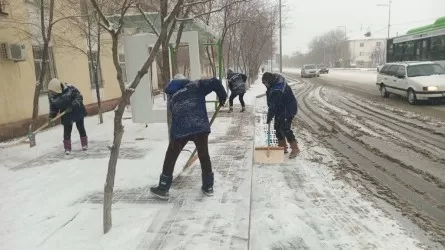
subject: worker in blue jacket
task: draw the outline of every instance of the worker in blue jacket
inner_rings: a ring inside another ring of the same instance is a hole
[[[149,190],[161,199],[169,199],[169,190],[172,184],[174,167],[178,157],[184,147],[189,141],[193,141],[196,146],[199,159],[201,164],[202,174],[202,191],[209,196],[213,195],[214,176],[208,149],[208,137],[211,131],[206,106],[206,96],[212,92],[216,93],[218,97],[220,106],[224,106],[227,98],[227,94],[220,80],[215,78],[192,81],[187,79],[182,75],[177,74],[174,78],[166,87],[165,92],[168,98],[168,107],[172,116],[170,131],[170,142],[165,156],[162,173],[158,185]]]
[[[292,130],[292,122],[298,111],[298,104],[292,90],[288,85],[286,80],[282,75],[268,72],[265,72],[262,77],[262,81],[268,90],[266,92],[268,108],[267,121],[268,125],[274,118],[274,127],[278,141],[278,146],[285,148],[285,152],[287,152],[287,147],[286,138],[292,150],[289,156],[291,159],[296,157],[300,151],[294,134]]]
[[[247,77],[245,74],[239,73],[235,73],[232,69],[228,69],[227,76],[228,84],[231,94],[229,98],[229,113],[233,112],[233,101],[238,95],[240,103],[242,107],[241,112],[245,112],[245,103],[243,98],[245,93],[246,93],[246,83]]]

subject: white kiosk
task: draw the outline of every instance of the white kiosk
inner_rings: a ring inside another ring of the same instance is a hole
[[[162,123],[167,122],[166,107],[155,107],[153,96],[153,80],[157,73],[156,61],[154,61],[147,75],[143,77],[131,99],[132,119],[134,123],[141,123],[145,124],[152,123]],[[126,59],[126,70],[128,79],[134,79],[140,68],[147,59],[152,48],[157,40],[157,35],[150,33],[142,33],[124,37],[124,48]],[[197,31],[189,31],[183,33],[181,37],[181,43],[188,44],[190,59],[190,67],[191,79],[197,79],[201,78],[201,68],[199,46],[199,35]],[[174,33],[170,40],[171,43],[176,40],[176,33]]]

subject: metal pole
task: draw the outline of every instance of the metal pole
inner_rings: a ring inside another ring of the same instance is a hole
[[[282,70],[282,16],[281,12],[282,14],[281,8],[281,6],[282,8],[281,3],[283,1],[279,0],[279,27],[280,43],[280,73],[284,72]]]
[[[217,44],[218,50],[218,62],[219,66],[218,64],[219,76],[220,80],[222,80],[223,76],[223,57],[222,44],[221,40],[218,40]]]
[[[388,6],[389,10],[388,25],[388,38],[390,38],[390,34],[391,18],[391,5],[392,1],[390,0],[389,0],[389,4]]]

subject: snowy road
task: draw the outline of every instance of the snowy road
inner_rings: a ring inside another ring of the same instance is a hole
[[[317,78],[312,78],[308,81],[312,83],[334,88],[342,91],[358,95],[364,98],[391,106],[395,108],[400,108],[409,111],[423,114],[441,119],[445,121],[445,104],[437,104],[433,105],[429,103],[422,103],[416,106],[409,105],[405,98],[393,96],[385,99],[381,97],[375,83],[377,74],[377,71],[347,70],[341,70],[331,69],[329,74],[323,74]],[[292,77],[300,79],[300,69],[283,69],[284,73]]]
[[[369,191],[398,208],[404,214],[421,227],[443,241],[445,234],[445,123],[433,118],[394,108],[391,106],[365,99],[360,96],[347,93],[323,86],[319,84],[314,84],[315,80],[308,80],[304,79],[297,92],[300,107],[299,116],[305,127],[329,148],[338,153],[339,158],[344,157],[343,162],[339,168],[343,171],[356,173]]]

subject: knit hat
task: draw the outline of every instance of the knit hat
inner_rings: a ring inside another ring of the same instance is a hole
[[[266,72],[265,72],[262,77],[262,82],[267,86],[269,86],[273,84],[275,77],[273,74],[274,73]]]
[[[173,79],[176,80],[183,80],[187,78],[183,75],[181,74],[176,74]]]
[[[48,86],[48,90],[59,94],[62,93],[63,89],[63,85],[64,85],[59,79],[55,78],[54,78],[49,82]]]

